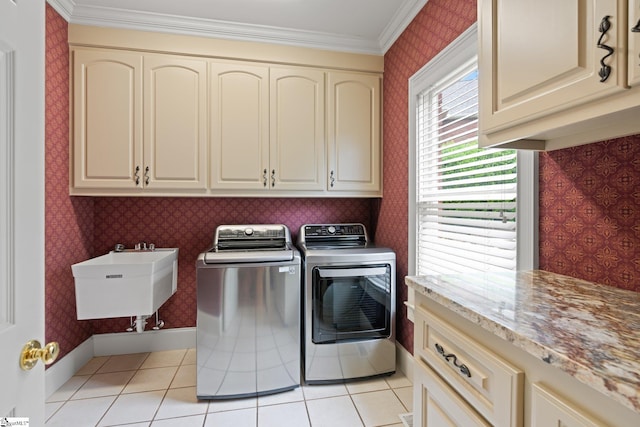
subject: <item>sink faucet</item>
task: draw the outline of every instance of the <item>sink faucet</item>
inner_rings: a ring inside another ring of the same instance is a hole
[[[148,245],[147,246],[147,242],[143,242],[145,241],[138,243],[135,246],[135,250],[140,250],[146,251],[148,250],[153,251],[155,250],[155,246],[152,242]]]

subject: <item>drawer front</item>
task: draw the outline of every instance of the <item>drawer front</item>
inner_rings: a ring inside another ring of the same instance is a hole
[[[532,390],[531,427],[561,426],[565,427],[605,427],[606,425],[589,416],[584,410],[578,408],[568,401],[539,384],[532,384]]]
[[[516,426],[523,426],[523,399],[524,373],[463,333],[429,312],[423,306],[417,306],[416,311],[414,357],[427,363],[455,390],[484,417],[496,427]]]
[[[432,370],[428,365],[421,361],[417,361],[414,371],[414,427],[490,427],[489,423],[485,420],[439,377]]]

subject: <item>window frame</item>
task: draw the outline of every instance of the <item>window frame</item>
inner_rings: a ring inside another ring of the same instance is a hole
[[[454,41],[409,78],[408,101],[408,122],[409,139],[408,162],[409,168],[408,181],[408,275],[416,275],[417,255],[416,245],[417,243],[416,176],[418,168],[418,162],[416,150],[417,100],[419,94],[451,73],[478,55],[478,40],[477,23],[474,23]],[[517,193],[517,270],[537,269],[538,263],[538,152],[519,150],[517,164],[518,172]],[[409,298],[407,302],[409,320],[413,320],[414,296],[412,289],[409,289]]]

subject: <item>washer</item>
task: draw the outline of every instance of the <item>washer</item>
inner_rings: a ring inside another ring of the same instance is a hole
[[[293,246],[288,228],[283,225],[221,225],[216,230],[213,246],[210,250],[199,255],[196,263],[197,281],[197,366],[196,393],[199,399],[222,399],[259,396],[294,389],[300,385],[301,323],[300,305],[301,291],[301,259],[298,250]]]

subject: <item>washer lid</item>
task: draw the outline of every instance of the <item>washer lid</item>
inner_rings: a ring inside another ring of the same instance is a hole
[[[215,251],[215,249],[204,253],[203,259],[205,264],[253,263],[276,262],[284,262],[294,260],[296,251],[290,247],[284,250],[246,250],[231,250]]]
[[[208,264],[221,263],[234,263],[288,261],[292,260],[295,254],[293,249],[289,230],[285,225],[279,224],[268,225],[262,224],[243,224],[239,225],[219,225],[216,230],[212,249],[204,254],[204,262]]]

